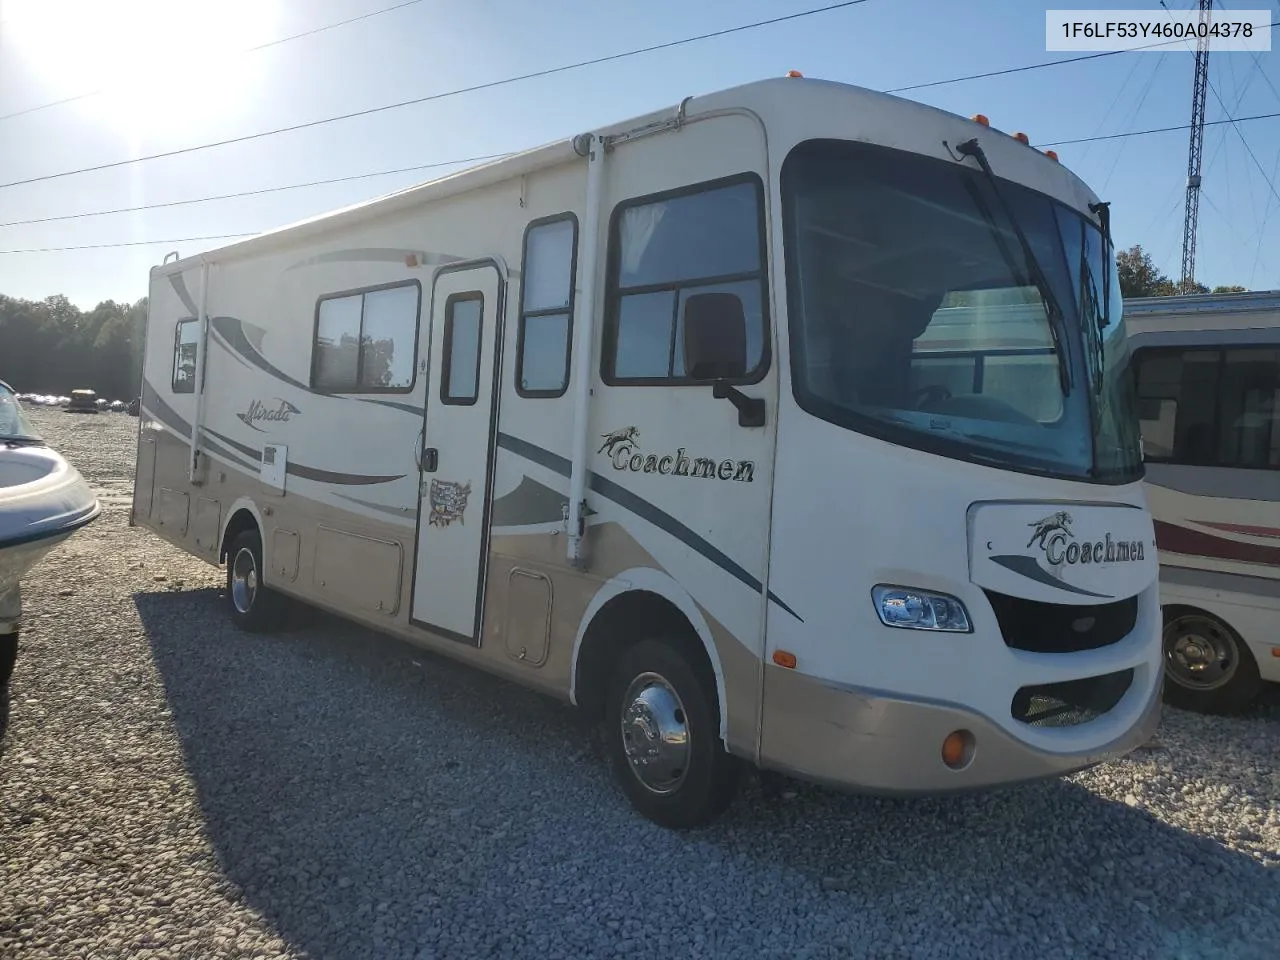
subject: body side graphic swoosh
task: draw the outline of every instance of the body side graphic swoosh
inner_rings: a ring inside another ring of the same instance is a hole
[[[1158,549],[1185,555],[1270,565],[1280,564],[1280,547],[1267,546],[1247,543],[1193,530],[1183,526],[1156,519],[1154,523]]]
[[[992,561],[1024,577],[1070,593],[1087,596],[1108,599],[1108,595],[1086,590],[1066,583],[1055,578],[1040,567],[1033,557],[1022,555],[995,555],[990,557]]]
[[[670,515],[618,484],[589,470],[588,481],[592,489],[679,540],[757,593],[761,591],[763,584],[748,571],[713,545]],[[500,432],[498,436],[499,447],[530,460],[567,477],[570,473],[570,463],[568,459],[523,440]],[[805,622],[798,614],[770,590],[768,599],[800,622]]]

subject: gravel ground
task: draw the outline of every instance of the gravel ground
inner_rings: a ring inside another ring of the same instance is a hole
[[[1069,779],[974,795],[922,800],[859,799],[793,783],[765,791],[753,783],[720,824],[681,836],[650,825],[630,812],[572,711],[529,692],[324,616],[274,638],[242,635],[227,627],[220,605],[221,573],[127,525],[135,418],[36,410],[38,428],[103,492],[106,516],[51,554],[26,583],[23,647],[14,681],[14,719],[0,767],[0,958],[254,958],[687,957],[1275,957],[1280,949],[1280,696],[1238,719],[1210,719],[1168,710],[1155,748]]]

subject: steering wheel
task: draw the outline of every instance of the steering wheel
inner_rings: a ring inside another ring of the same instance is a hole
[[[930,384],[916,391],[915,397],[917,409],[921,408],[926,402],[933,401],[943,401],[951,398],[953,393],[945,386],[937,384]]]

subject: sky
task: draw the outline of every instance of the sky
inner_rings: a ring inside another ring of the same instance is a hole
[[[1161,9],[1143,0],[1037,3],[1020,0],[877,0],[685,45],[265,138],[22,185],[4,184],[193,146],[452,90],[824,6],[833,0],[466,0],[0,0],[0,293],[34,300],[61,293],[85,309],[105,299],[131,302],[145,295],[149,269],[173,249],[186,257],[227,241],[146,242],[267,230],[462,169],[460,164],[218,201],[39,223],[11,223],[255,190],[507,153],[678,103],[682,98],[796,70],[805,75],[882,90],[1072,57],[1046,51],[1045,9]],[[1182,47],[1163,53],[1130,53],[906,92],[902,95],[965,116],[983,112],[999,129],[1025,131],[1035,145],[1188,123],[1194,55]],[[1201,282],[1280,290],[1280,121],[1279,117],[1206,128],[1196,278]],[[1120,249],[1140,242],[1169,277],[1179,277],[1189,132],[1181,131],[1055,147],[1062,161],[1112,204],[1113,234]],[[1208,120],[1280,112],[1280,53],[1211,52]],[[1228,0],[1226,9],[1267,9],[1280,21],[1280,0]],[[397,6],[392,10],[286,42],[273,41]],[[41,252],[13,251],[126,243],[139,246]],[[1166,0],[1171,9],[1189,9],[1193,0]]]

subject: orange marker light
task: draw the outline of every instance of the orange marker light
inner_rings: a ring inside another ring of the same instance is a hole
[[[1015,139],[1024,144],[1029,145],[1029,136],[1021,132],[1017,132],[1013,134]]]
[[[984,115],[979,113],[972,116],[970,120],[983,126],[989,126],[989,119]]]
[[[418,266],[418,259],[416,255],[411,253],[405,256],[405,266],[412,268]]]
[[[973,755],[974,741],[973,735],[968,730],[957,730],[948,735],[944,740],[942,746],[942,759],[947,766],[953,769],[958,769],[968,764]]]
[[[803,74],[799,71],[795,70],[789,70],[786,76],[790,78],[803,78]]]
[[[1058,154],[1052,150],[1047,150],[1043,152],[1048,158],[1058,163],[1059,158]]]
[[[788,669],[794,669],[797,664],[797,659],[794,654],[783,650],[775,650],[772,655],[773,662],[778,665]]]
[[[1280,658],[1280,647],[1273,647],[1271,650],[1271,654],[1273,657]]]

